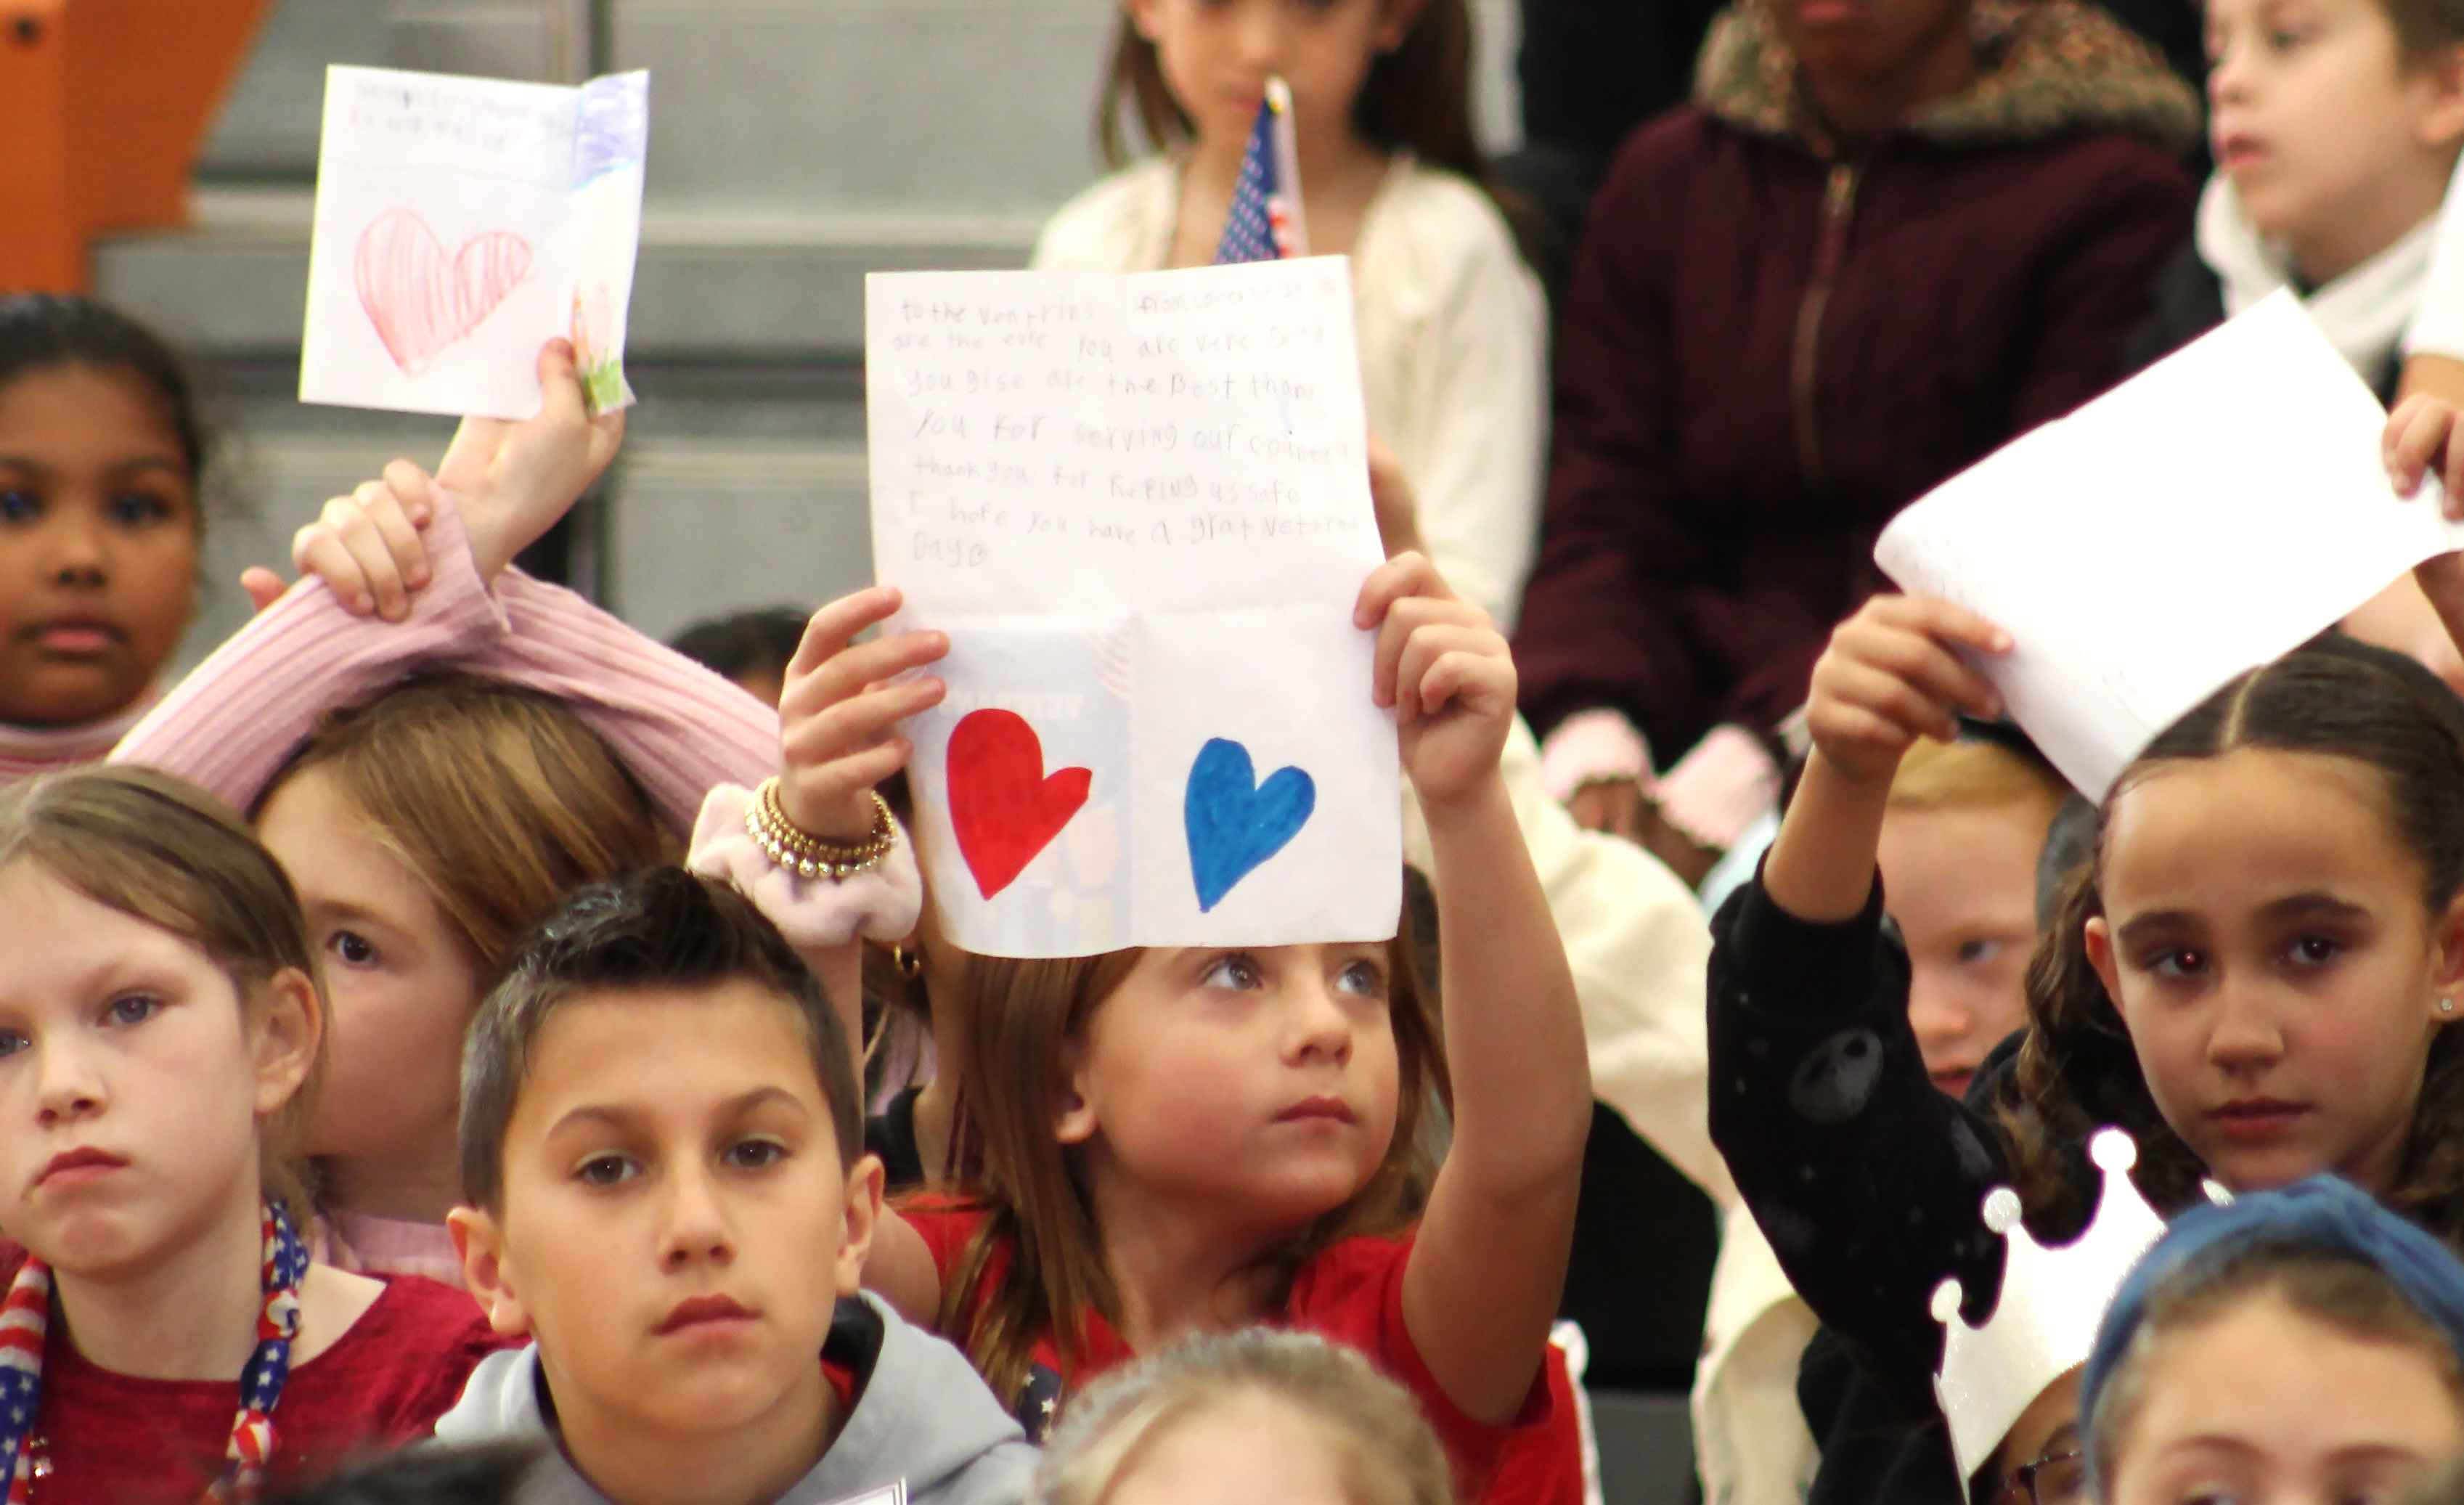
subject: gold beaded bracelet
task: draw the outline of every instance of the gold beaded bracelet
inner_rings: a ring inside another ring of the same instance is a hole
[[[746,809],[746,830],[775,865],[809,879],[826,876],[836,882],[878,866],[897,845],[898,830],[889,807],[876,791],[869,795],[875,810],[871,830],[864,841],[852,845],[821,841],[799,829],[786,816],[779,793],[779,779],[766,779]]]

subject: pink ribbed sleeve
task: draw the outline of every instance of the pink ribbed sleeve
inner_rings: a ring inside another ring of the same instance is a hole
[[[462,670],[539,690],[569,703],[630,767],[679,841],[692,835],[704,795],[719,784],[756,785],[778,767],[780,729],[777,712],[724,678],[654,642],[569,591],[507,569],[492,593],[479,578],[457,510],[440,490],[436,517],[426,531],[433,582],[414,596],[410,619],[398,624],[350,615],[319,579],[303,580],[225,643],[128,733],[110,757],[177,774],[246,811],[327,709],[364,701],[416,670]]]

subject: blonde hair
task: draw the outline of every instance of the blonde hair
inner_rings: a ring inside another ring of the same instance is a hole
[[[1054,1136],[1053,1105],[1066,1080],[1066,1052],[1144,953],[1133,948],[1093,957],[1036,960],[971,956],[953,1001],[969,1022],[961,1060],[942,1065],[960,1073],[956,1178],[975,1185],[970,1200],[987,1215],[945,1286],[939,1330],[957,1339],[997,1394],[1010,1401],[1023,1390],[1038,1339],[1048,1335],[1067,1363],[1081,1358],[1086,1315],[1118,1316],[1117,1301],[1092,1204],[1071,1155]],[[1298,1232],[1280,1256],[1286,1280],[1309,1257],[1347,1236],[1400,1229],[1418,1211],[1432,1175],[1434,1155],[1422,1133],[1432,1103],[1451,1103],[1439,1024],[1413,967],[1409,945],[1399,938],[1388,945],[1388,1014],[1398,1052],[1398,1106],[1394,1137],[1376,1172],[1352,1197]]]
[[[1965,740],[1947,742],[1926,738],[1918,740],[1904,755],[1888,792],[1888,808],[1895,810],[1984,809],[2038,802],[2046,807],[2048,818],[2070,791],[2051,765],[1995,742]]]
[[[1075,1401],[1047,1445],[1028,1494],[1028,1505],[1103,1505],[1122,1477],[1166,1437],[1193,1421],[1248,1399],[1272,1405],[1313,1433],[1324,1448],[1351,1505],[1453,1505],[1448,1459],[1410,1394],[1375,1373],[1359,1355],[1312,1336],[1251,1327],[1227,1335],[1194,1339],[1103,1379]]]
[[[323,770],[382,843],[421,880],[481,971],[493,978],[517,937],[571,889],[674,859],[676,846],[631,772],[568,706],[545,694],[469,675],[451,674],[416,678],[361,706],[330,713],[259,799],[259,811],[287,780],[310,769]]]
[[[311,984],[315,1046],[308,1072],[293,1096],[258,1125],[261,1191],[303,1229],[313,1211],[305,1153],[306,1134],[324,1072],[327,1007],[317,958],[295,891],[282,868],[233,812],[187,785],[151,770],[120,766],[82,768],[43,775],[0,791],[0,870],[29,860],[86,897],[195,944],[231,979],[245,1016],[262,1007],[275,980],[295,971]]]

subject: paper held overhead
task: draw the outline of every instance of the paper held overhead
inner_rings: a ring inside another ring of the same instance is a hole
[[[1083,956],[1132,945],[1255,944],[1388,938],[1401,903],[1399,777],[1395,721],[1371,702],[1374,638],[1352,621],[1359,587],[1383,558],[1370,495],[1347,263],[1319,257],[1133,276],[1049,273],[876,274],[868,279],[867,383],[876,576],[906,593],[896,630],[928,626],[949,633],[946,703],[910,720],[918,842],[944,933],[964,949],[998,956]]]
[[[2278,656],[2335,622],[2423,560],[2464,546],[2464,527],[2443,520],[2434,481],[2409,501],[2396,498],[2381,458],[2385,410],[2289,293],[2274,296],[2076,412],[2026,434],[1905,509],[1881,535],[1874,558],[1905,591],[1946,599],[1986,617],[2012,634],[2012,653],[1981,662],[2021,724],[2073,785],[2096,799],[2158,732],[2242,671]]]
[[[571,339],[590,407],[604,410],[631,401],[622,364],[638,243],[648,126],[648,74],[616,75],[569,87],[337,65],[328,69],[298,393],[303,402],[522,420],[539,410],[539,350],[552,337]]]

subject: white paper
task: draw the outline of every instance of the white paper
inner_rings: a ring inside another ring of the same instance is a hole
[[[2016,645],[2008,656],[1979,659],[2019,722],[2075,786],[2098,799],[2152,737],[2236,675],[2299,646],[2425,559],[2464,546],[2464,528],[2443,520],[2434,481],[2409,501],[2396,498],[2381,458],[2386,412],[2289,292],[2276,295],[2073,414],[2025,435],[1904,510],[1881,534],[1875,559],[1904,589],[1963,605],[2009,631]]]
[[[328,70],[301,363],[300,400],[386,409],[522,419],[539,411],[538,350],[551,337],[572,338],[594,409],[631,402],[622,366],[640,222],[648,117],[648,73],[615,75],[569,87],[335,65]]]
[[[1007,956],[1084,956],[1133,945],[1251,944],[1381,940],[1395,933],[1400,903],[1399,774],[1393,717],[1371,704],[1374,637],[1351,623],[1360,585],[1383,559],[1366,479],[1365,432],[1346,261],[1320,258],[1133,276],[1047,273],[877,274],[868,279],[868,390],[876,577],[907,592],[897,631],[929,626],[951,633],[947,703],[911,721],[920,846],[944,931],[964,949]]]

